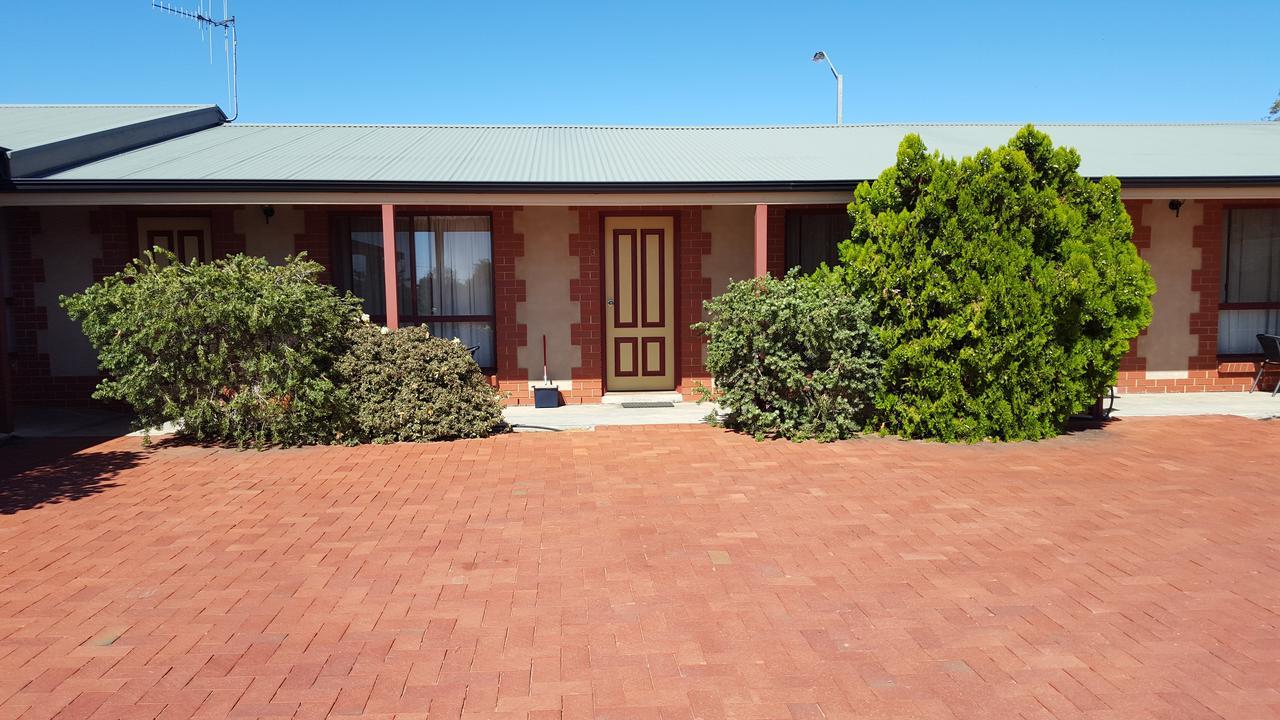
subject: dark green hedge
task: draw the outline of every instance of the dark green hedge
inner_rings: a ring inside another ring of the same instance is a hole
[[[887,352],[877,410],[882,430],[908,437],[964,441],[1044,438],[1058,433],[1069,416],[1088,407],[1114,380],[1121,357],[1151,318],[1154,282],[1131,242],[1132,229],[1115,177],[1092,182],[1076,172],[1081,159],[1072,148],[1055,148],[1047,136],[1028,125],[1006,145],[959,161],[928,152],[918,135],[907,136],[900,146],[897,162],[873,182],[860,185],[850,206],[852,239],[841,247],[842,266],[834,271],[851,294],[871,299],[873,319]]]

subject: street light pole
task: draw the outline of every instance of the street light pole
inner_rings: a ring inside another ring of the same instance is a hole
[[[836,80],[837,92],[837,125],[843,125],[843,76],[836,69],[831,60],[824,51],[818,51],[811,59],[815,62],[819,62],[826,61]]]

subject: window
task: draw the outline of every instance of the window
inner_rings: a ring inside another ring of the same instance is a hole
[[[1268,209],[1237,209],[1229,211],[1223,263],[1223,278],[1219,317],[1218,350],[1220,354],[1254,354],[1261,351],[1255,336],[1260,333],[1277,334],[1280,330],[1280,208]]]
[[[170,252],[177,256],[180,262],[187,263],[194,261],[207,262],[212,259],[212,248],[209,217],[153,216],[137,218],[137,243],[135,247],[139,257],[142,252],[156,248],[161,248]]]
[[[839,244],[850,237],[851,227],[847,212],[843,209],[820,209],[816,210],[791,210],[786,213],[786,268],[798,267],[805,273],[813,272],[822,262],[832,266],[839,260],[838,249]]]
[[[188,263],[195,259],[205,263],[209,261],[207,245],[204,232],[197,229],[187,230],[149,230],[146,234],[146,240],[144,249],[161,248],[168,250],[178,257],[179,262]]]
[[[402,325],[427,324],[434,335],[458,339],[468,346],[477,346],[476,358],[481,367],[491,370],[496,367],[494,335],[494,300],[491,219],[487,216],[435,215],[397,216],[395,227],[398,316]],[[339,281],[364,301],[365,312],[382,323],[386,317],[381,220],[375,216],[351,216],[338,222],[339,255],[336,269]]]

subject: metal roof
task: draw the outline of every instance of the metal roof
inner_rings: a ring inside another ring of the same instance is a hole
[[[210,128],[223,122],[226,118],[215,105],[0,105],[0,150],[12,176],[35,175],[86,162],[141,146],[155,143],[195,130]],[[0,178],[6,171],[0,166]]]
[[[929,147],[951,156],[970,155],[984,147],[1003,144],[1022,126],[1017,124],[922,124],[743,127],[277,125],[233,123],[221,125],[57,172],[45,179],[15,182],[22,189],[79,189],[125,187],[144,189],[323,189],[375,187],[486,189],[693,187],[838,187],[875,177],[895,160],[897,147],[905,133],[918,132]],[[1154,184],[1195,181],[1280,184],[1280,122],[1198,124],[1038,124],[1059,145],[1074,146],[1082,155],[1081,173],[1090,176],[1115,175],[1132,182]]]

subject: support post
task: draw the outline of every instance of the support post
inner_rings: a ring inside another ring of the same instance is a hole
[[[8,330],[8,318],[10,311],[8,301],[9,245],[9,234],[7,210],[0,207],[0,433],[9,433],[14,431],[15,425],[13,406],[13,388],[10,373],[10,360]]]
[[[381,209],[382,231],[384,264],[383,264],[386,316],[386,328],[395,329],[399,328],[398,309],[398,278],[396,256],[395,229],[395,209],[393,204],[382,204]]]
[[[768,274],[768,251],[767,224],[768,207],[765,203],[755,205],[754,228],[754,277],[763,277]]]

